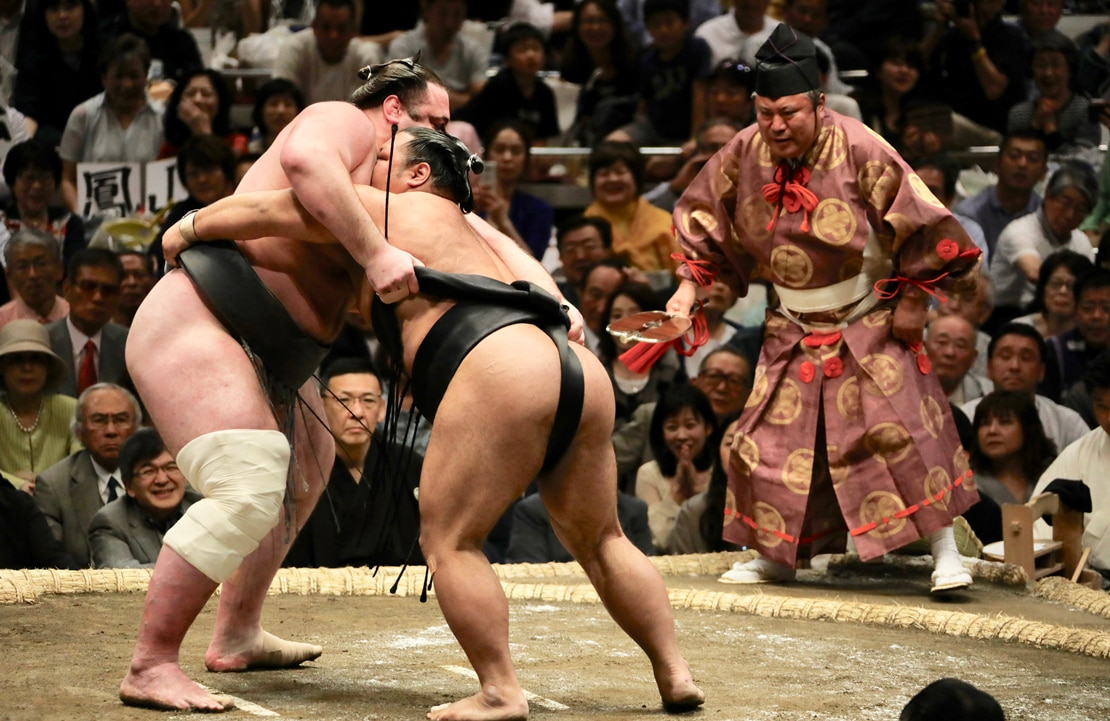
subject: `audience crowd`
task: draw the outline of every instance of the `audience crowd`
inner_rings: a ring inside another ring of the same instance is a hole
[[[122,250],[95,232],[106,219],[79,206],[85,163],[149,162],[175,157],[180,200],[162,218],[162,231],[184,214],[230,194],[247,169],[306,104],[349,97],[364,66],[416,53],[445,80],[456,133],[485,158],[488,174],[475,181],[476,211],[543,262],[585,319],[587,346],[602,359],[614,387],[620,523],[646,553],[719,551],[731,428],[756,380],[765,287],[741,299],[723,282],[710,287],[703,306],[710,341],[690,358],[669,352],[647,372],[632,372],[619,358],[629,347],[605,331],[609,324],[633,313],[662,308],[675,282],[670,211],[707,159],[753,120],[754,51],[784,20],[818,40],[827,106],[857,117],[911,161],[923,181],[985,251],[976,292],[937,300],[924,347],[958,418],[983,500],[969,520],[982,541],[998,540],[1000,503],[1022,503],[1057,477],[1087,481],[1096,502],[1091,518],[1102,519],[1110,409],[1110,274],[1101,244],[1110,229],[1110,164],[1101,150],[1110,129],[1110,21],[1110,5],[1069,0],[883,1],[856,4],[823,0],[601,0],[512,2],[507,17],[489,17],[483,4],[464,0],[421,0],[409,13],[351,0],[319,0],[294,14],[277,1],[259,17],[214,12],[210,3],[128,0],[113,6],[82,0],[27,0],[0,94],[4,186],[0,186],[0,473],[13,525],[0,549],[0,565],[15,567],[151,566],[166,531],[196,498],[132,394],[123,356],[130,318],[164,271],[160,239]],[[288,565],[329,566],[419,563],[418,456],[377,435],[391,392],[374,367],[378,346],[371,329],[353,321],[318,375],[337,454],[330,485],[286,561]],[[526,496],[485,546],[490,557],[511,562],[567,560],[537,496]],[[191,28],[212,27],[267,46],[269,80],[252,83],[206,63]],[[1090,524],[1091,565],[1110,579],[1110,540]],[[550,202],[542,186],[575,186],[582,203]],[[543,147],[583,146],[589,158],[540,156]],[[403,485],[379,478],[385,467],[402,470]],[[661,145],[675,152],[640,152]]]

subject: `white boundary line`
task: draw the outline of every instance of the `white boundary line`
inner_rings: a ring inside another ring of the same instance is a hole
[[[569,706],[533,693],[523,689],[524,695],[529,702],[534,703],[546,709],[556,711],[568,710]],[[479,679],[477,675],[472,669],[453,665],[446,665],[440,668],[475,680]]]
[[[238,697],[224,693],[200,683],[196,684],[214,695],[230,698],[235,704],[235,709],[243,711],[259,717],[280,717],[280,714]]]

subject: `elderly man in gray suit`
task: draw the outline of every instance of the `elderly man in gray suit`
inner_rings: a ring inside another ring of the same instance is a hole
[[[79,396],[74,418],[74,432],[85,448],[48,468],[36,478],[35,501],[46,517],[52,531],[79,567],[89,567],[91,556],[88,531],[92,518],[101,507],[125,493],[118,472],[119,453],[124,442],[142,422],[140,405],[132,394],[118,385],[101,383],[92,386]]]
[[[112,251],[101,248],[86,248],[75,254],[71,260],[63,287],[63,297],[69,304],[69,314],[64,318],[47,325],[51,347],[63,360],[69,371],[57,392],[75,397],[99,381],[131,386],[124,359],[124,352],[128,329],[110,321],[119,309],[124,271],[119,257]]]
[[[126,493],[98,510],[90,523],[89,534],[93,564],[97,568],[124,568],[153,567],[162,546],[163,536],[193,503],[203,497],[190,487],[155,428],[140,428],[124,442],[119,455],[119,470]]]

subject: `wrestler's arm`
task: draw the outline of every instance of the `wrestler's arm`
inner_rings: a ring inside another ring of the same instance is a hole
[[[327,103],[308,106],[296,120],[281,152],[281,165],[297,197],[312,216],[321,222],[363,268],[374,290],[392,302],[418,291],[418,286],[413,269],[414,260],[411,255],[389,245],[366,211],[351,181],[350,172],[378,150],[374,129],[360,110],[346,103]]]
[[[188,217],[166,230],[163,239],[163,248],[166,261],[175,266],[177,255],[192,243],[221,239],[247,240],[275,236],[316,243],[333,243],[338,242],[332,234],[304,208],[290,189],[269,191],[255,191],[228,196],[196,211],[191,218],[193,238],[188,240],[182,235],[181,226],[190,222]]]
[[[516,279],[532,282],[555,296],[566,308],[571,321],[571,327],[568,333],[570,340],[581,343],[584,341],[582,316],[574,306],[566,302],[554,280],[539,262],[509,237],[491,226],[488,222],[472,213],[465,216],[475,231],[506,266]]]

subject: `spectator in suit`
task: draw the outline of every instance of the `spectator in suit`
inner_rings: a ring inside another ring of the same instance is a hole
[[[127,329],[110,321],[120,305],[120,291],[124,273],[122,264],[114,252],[101,248],[88,248],[79,252],[71,262],[63,286],[63,295],[71,307],[65,319],[48,324],[51,347],[64,361],[69,372],[59,388],[60,392],[76,397],[97,382],[130,384],[124,359]]]
[[[64,319],[69,311],[69,303],[57,293],[64,273],[60,245],[55,237],[45,231],[32,229],[24,229],[15,233],[4,247],[4,262],[8,287],[16,297],[0,307],[0,327],[13,320],[24,319],[46,323]]]
[[[273,67],[273,76],[291,81],[302,91],[309,104],[322,101],[345,101],[361,84],[357,70],[367,65],[381,62],[383,53],[379,44],[357,38],[356,9],[352,0],[320,0],[311,27],[294,34],[281,45]]]
[[[54,392],[65,372],[63,360],[50,350],[45,327],[33,320],[14,320],[0,329],[0,420],[0,468],[20,478],[19,486],[80,447],[69,428],[76,400]]]
[[[61,543],[52,534],[45,518],[30,495],[20,492],[9,481],[15,480],[5,475],[0,480],[0,568],[7,569],[55,568],[66,569],[77,569],[75,562],[64,550]]]
[[[558,539],[539,493],[532,493],[521,500],[513,507],[511,529],[505,563],[526,563],[569,562],[574,559]],[[655,554],[648,519],[648,507],[645,501],[623,492],[618,492],[617,507],[619,523],[624,533],[640,551],[649,556]]]
[[[88,534],[92,552],[93,566],[97,568],[152,568],[161,549],[163,536],[191,505],[203,497],[191,489],[157,431],[152,428],[141,428],[128,437],[120,449],[118,470],[126,493],[99,509],[91,520]]]
[[[417,543],[419,533],[419,515],[415,493],[419,485],[421,462],[417,457],[407,459],[386,441],[374,439],[374,428],[385,418],[386,404],[379,376],[368,361],[355,358],[338,359],[326,367],[321,390],[328,427],[336,442],[336,457],[329,480],[320,500],[282,563],[288,567],[329,567],[395,565],[424,562]]]
[[[136,250],[125,250],[118,253],[123,270],[119,307],[113,319],[116,324],[125,327],[129,327],[139,306],[153,287],[155,280],[151,259],[147,254]]]
[[[74,420],[75,434],[85,447],[42,472],[36,479],[35,501],[46,517],[55,537],[61,541],[66,551],[80,567],[88,567],[92,558],[88,530],[93,517],[99,509],[124,493],[118,473],[120,447],[142,422],[142,413],[136,398],[122,387],[102,382],[85,391],[78,400]]]

